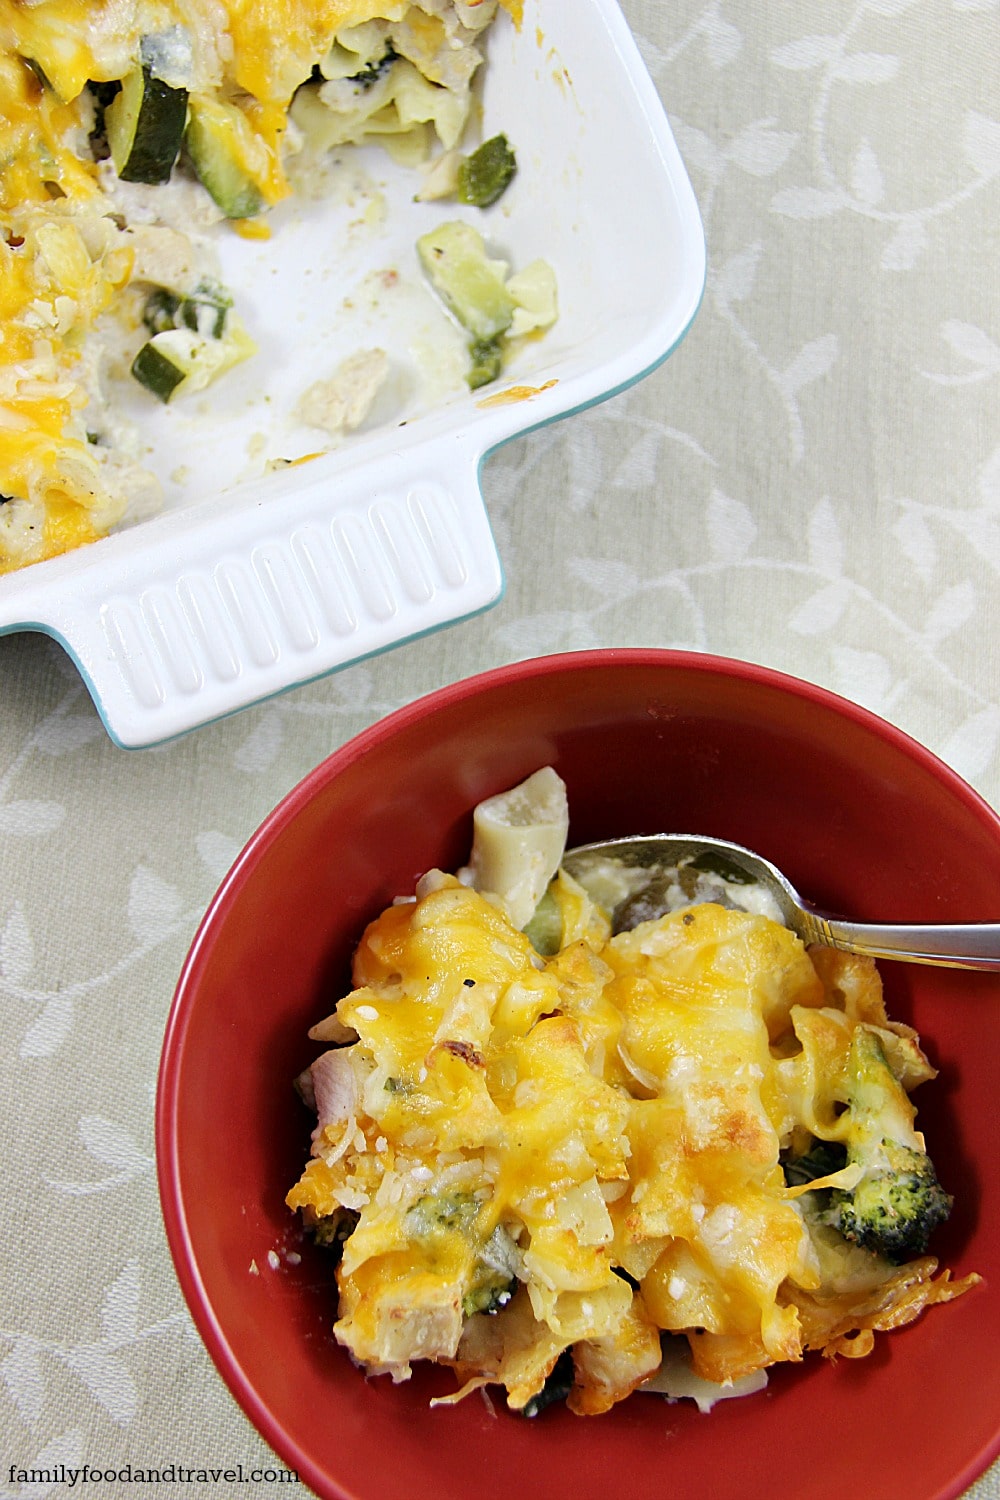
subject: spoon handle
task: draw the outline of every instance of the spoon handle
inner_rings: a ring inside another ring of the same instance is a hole
[[[811,911],[807,913],[810,931],[805,940],[880,959],[894,959],[950,967],[1000,971],[1000,923],[937,925],[883,925],[848,922]]]

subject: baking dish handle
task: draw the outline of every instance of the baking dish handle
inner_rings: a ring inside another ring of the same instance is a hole
[[[308,479],[281,495],[243,496],[238,511],[194,521],[176,513],[146,524],[160,529],[152,578],[142,566],[137,531],[97,544],[87,559],[90,565],[40,589],[34,624],[61,640],[80,668],[112,739],[126,749],[150,746],[407,639],[481,611],[501,598],[504,578],[479,485],[480,454],[461,444],[445,449],[439,441],[323,478]],[[122,554],[134,554],[133,565],[122,567]]]

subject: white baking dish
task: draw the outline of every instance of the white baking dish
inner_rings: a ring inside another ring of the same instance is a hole
[[[490,210],[462,210],[516,270],[543,256],[558,274],[560,317],[554,328],[522,350],[497,384],[469,393],[460,377],[460,339],[423,281],[413,246],[419,233],[457,212],[454,205],[412,201],[418,178],[367,147],[327,182],[324,196],[280,205],[270,242],[245,241],[223,225],[218,238],[223,270],[261,352],[210,390],[202,406],[161,408],[137,390],[127,398],[150,440],[149,465],[160,475],[167,497],[162,512],[96,544],[0,579],[0,631],[39,630],[58,638],[78,665],[113,740],[126,747],[149,746],[386,647],[480,611],[502,596],[503,576],[477,477],[485,455],[509,437],[603,399],[653,369],[680,340],[696,312],[705,279],[705,248],[697,205],[661,104],[615,0],[528,0],[519,31],[502,14],[490,35],[483,84],[483,137],[504,130],[518,151],[519,173],[505,196]],[[369,422],[333,451],[289,467],[266,470],[267,460],[301,458],[324,444],[316,429],[297,428],[291,412],[304,388],[353,350],[378,345],[388,352],[394,373]],[[519,386],[521,398],[496,402],[497,395]]]

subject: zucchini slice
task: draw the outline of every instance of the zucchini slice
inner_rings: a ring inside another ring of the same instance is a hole
[[[132,363],[131,372],[134,378],[162,402],[168,403],[175,397],[199,391],[236,364],[256,352],[255,344],[236,315],[228,314],[224,337],[216,338],[186,326],[166,329],[153,335],[139,350]]]
[[[236,106],[218,101],[199,98],[192,100],[185,137],[186,150],[195,173],[217,205],[228,218],[241,219],[256,216],[264,208],[264,198],[252,172],[250,160],[256,144],[246,118]]]
[[[233,306],[232,296],[215,281],[203,279],[190,294],[178,294],[164,287],[155,287],[147,299],[143,314],[143,322],[152,335],[178,328],[185,327],[204,336],[220,339],[225,335],[227,318]]]
[[[120,92],[109,102],[105,110],[105,128],[112,159],[119,178],[126,181],[158,185],[168,180],[180,149],[186,123],[188,100],[187,89],[172,87],[153,75],[147,66],[139,66],[123,78]]]
[[[509,328],[514,316],[515,304],[505,286],[506,264],[489,259],[482,236],[470,226],[461,221],[448,221],[420,237],[416,243],[419,259],[433,287],[460,324],[479,342],[494,341]]]
[[[163,352],[150,339],[136,354],[131,367],[132,376],[162,402],[167,403],[177,388],[186,379],[186,372],[176,362]]]

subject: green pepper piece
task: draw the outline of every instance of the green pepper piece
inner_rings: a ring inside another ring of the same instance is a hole
[[[516,172],[516,157],[503,133],[489,139],[467,157],[458,167],[458,200],[464,204],[480,207],[490,206],[503,194]]]
[[[183,325],[196,332],[219,339],[224,335],[228,312],[232,307],[232,299],[218,283],[206,280],[199,283],[192,293],[184,298],[181,310],[181,320]]]
[[[500,374],[502,362],[502,353],[500,339],[489,339],[473,340],[469,346],[472,363],[466,378],[470,388],[474,390],[496,379]]]
[[[550,884],[540,899],[531,918],[523,930],[538,953],[544,956],[551,956],[559,951],[562,940],[562,917]]]
[[[143,322],[152,334],[156,334],[176,327],[176,317],[181,299],[175,294],[163,287],[157,287],[150,293],[143,310]]]

